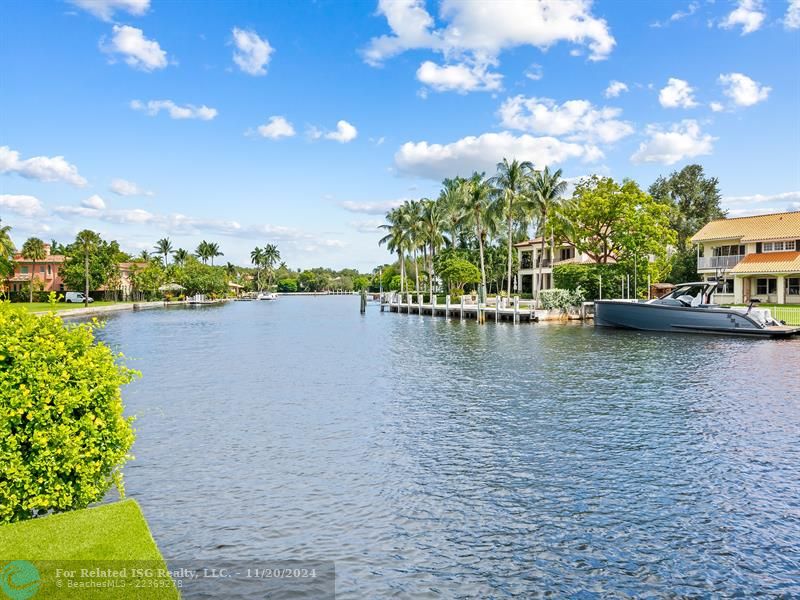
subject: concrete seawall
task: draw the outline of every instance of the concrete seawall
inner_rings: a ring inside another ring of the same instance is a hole
[[[162,301],[156,301],[152,302],[144,302],[124,303],[94,307],[90,306],[81,308],[58,310],[56,314],[62,317],[70,317],[93,316],[123,311],[136,310],[143,310],[159,308],[163,308],[166,304]],[[51,311],[38,311],[32,314],[40,315],[47,314]]]

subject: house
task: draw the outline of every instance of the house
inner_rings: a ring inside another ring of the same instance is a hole
[[[11,292],[20,292],[28,289],[29,282],[35,277],[34,291],[40,290],[47,292],[64,292],[64,284],[62,278],[62,271],[66,256],[57,254],[51,254],[51,248],[50,244],[44,244],[45,256],[43,260],[34,262],[25,258],[19,253],[13,256],[14,271],[12,275],[6,279],[5,284],[7,290]]]
[[[119,289],[122,295],[122,298],[126,300],[131,298],[134,290],[133,281],[131,277],[133,273],[140,271],[147,267],[148,263],[141,261],[136,262],[123,262],[119,263]]]
[[[717,279],[720,283],[714,296],[715,303],[748,303],[752,298],[764,302],[782,304],[789,303],[800,304],[800,211],[716,220],[707,224],[691,238],[697,246],[697,271],[705,281]]]
[[[542,282],[540,290],[553,289],[553,267],[558,264],[575,263],[595,263],[587,254],[577,253],[575,248],[570,243],[556,243],[553,247],[551,256],[551,248],[549,240],[545,241],[544,251],[540,258],[542,237],[538,237],[514,245],[518,252],[519,262],[517,285],[518,292],[524,294],[533,293],[535,279],[538,275],[541,262]]]

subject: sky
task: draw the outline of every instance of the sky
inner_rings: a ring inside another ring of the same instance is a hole
[[[193,250],[202,239],[218,242],[227,261],[247,265],[252,248],[274,242],[291,268],[350,267],[366,271],[393,258],[377,243],[385,211],[406,199],[438,196],[442,179],[479,170],[491,175],[502,157],[532,161],[536,167],[560,168],[571,181],[593,173],[636,180],[642,187],[688,164],[698,163],[718,179],[729,216],[800,209],[800,0],[691,0],[636,2],[573,0],[441,0],[319,1],[301,2],[133,0],[7,1],[0,3],[0,218],[19,247],[29,235],[68,243],[80,229],[91,228],[136,254],[166,236],[177,246]]]

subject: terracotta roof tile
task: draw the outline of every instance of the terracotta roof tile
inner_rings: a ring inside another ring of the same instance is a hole
[[[800,251],[772,252],[757,254],[749,254],[730,270],[731,274],[774,273],[800,273]]]
[[[716,220],[707,224],[691,238],[693,242],[732,239],[737,239],[743,242],[747,242],[777,239],[800,239],[800,211]]]

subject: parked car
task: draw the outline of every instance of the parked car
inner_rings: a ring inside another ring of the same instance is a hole
[[[82,292],[66,292],[65,297],[65,303],[85,303],[85,297]],[[88,297],[88,302],[91,303],[94,301],[92,297]]]

